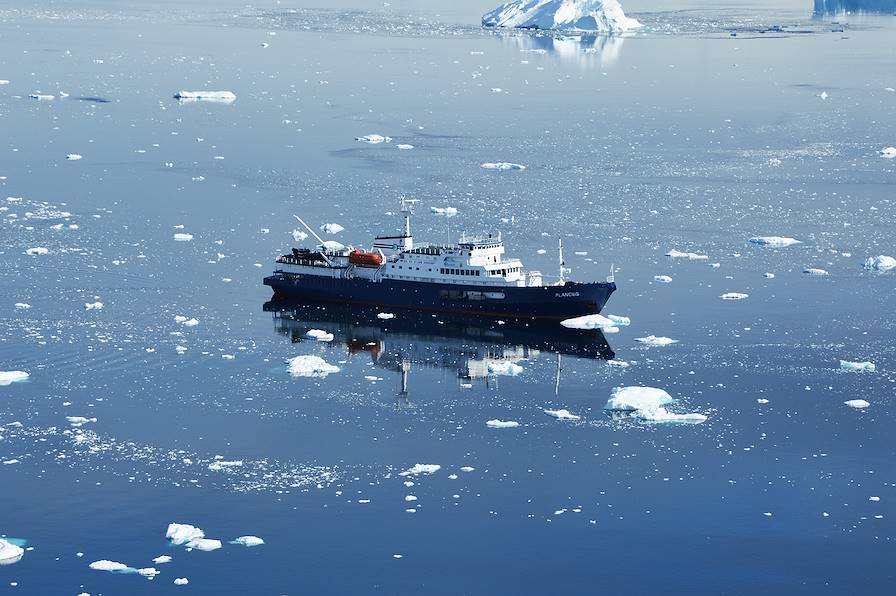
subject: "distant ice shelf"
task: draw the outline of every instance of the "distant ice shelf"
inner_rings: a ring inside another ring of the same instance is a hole
[[[493,28],[517,28],[566,31],[587,31],[605,33],[621,33],[644,27],[638,20],[625,16],[619,0],[515,0],[505,3],[482,16],[482,26]]]

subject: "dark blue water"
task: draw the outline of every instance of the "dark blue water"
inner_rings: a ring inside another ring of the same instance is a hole
[[[491,3],[468,0],[440,10],[421,2],[343,4],[326,9],[275,4],[66,2],[0,5],[0,189],[0,371],[27,371],[30,380],[0,387],[0,533],[30,547],[20,562],[0,568],[0,587],[12,594],[157,594],[189,590],[204,594],[596,594],[886,594],[893,582],[895,451],[890,435],[896,392],[894,274],[863,269],[867,256],[894,255],[896,161],[879,152],[896,144],[896,21],[888,16],[813,18],[811,2],[743,2],[722,8],[692,1],[678,10],[645,0],[625,4],[649,29],[626,38],[565,39],[482,33],[475,25]],[[395,213],[402,194],[421,199],[414,225],[417,238],[441,241],[465,232],[498,231],[527,266],[554,275],[560,237],[574,278],[600,281],[615,264],[618,289],[604,312],[631,317],[631,325],[604,334],[397,313],[390,321],[365,311],[281,310],[261,283],[275,256],[294,246],[292,216],[346,227],[335,239],[360,246],[400,225]],[[678,400],[669,410],[707,415],[703,424],[652,423],[609,415],[602,409],[615,386],[661,387]],[[168,544],[164,532],[171,521],[196,525],[224,546],[208,553]],[[290,376],[288,358],[316,354],[340,371],[321,377]],[[180,89],[231,90],[235,103],[179,103],[171,97]],[[91,570],[88,564],[103,559],[160,571],[155,579]],[[756,246],[749,237],[792,236],[802,243],[785,248]],[[841,372],[839,360],[874,362],[876,372]],[[266,544],[251,548],[227,543],[243,534],[261,536]],[[432,474],[399,476],[417,463],[442,466]],[[332,343],[303,339],[312,327],[333,332]],[[653,334],[679,342],[651,348],[636,340]],[[569,409],[580,421],[556,421],[543,410]],[[525,170],[484,170],[482,162],[525,164]],[[393,141],[372,146],[354,139],[374,132]],[[671,249],[707,255],[707,260],[671,259]],[[429,210],[447,205],[460,212],[449,220]],[[522,368],[515,376],[494,373],[508,361]],[[492,419],[520,422],[517,428],[489,428]],[[749,294],[743,301],[721,300],[728,291]],[[97,419],[74,427],[66,417]]]

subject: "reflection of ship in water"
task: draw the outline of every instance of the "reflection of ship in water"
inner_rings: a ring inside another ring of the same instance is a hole
[[[458,383],[467,384],[480,380],[490,385],[498,375],[513,374],[520,362],[536,360],[547,353],[556,358],[559,366],[561,355],[589,359],[613,359],[614,353],[600,330],[582,330],[568,329],[555,322],[509,322],[502,324],[472,316],[403,312],[393,318],[381,318],[382,310],[335,305],[301,304],[273,301],[264,304],[264,311],[272,312],[276,331],[289,337],[292,342],[309,341],[306,334],[310,329],[318,329],[333,334],[332,346],[342,346],[348,355],[369,354],[376,366],[401,374],[400,399],[408,396],[408,374],[412,366],[456,370]]]

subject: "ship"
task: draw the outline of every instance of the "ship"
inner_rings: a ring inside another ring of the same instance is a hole
[[[520,259],[506,257],[501,234],[472,236],[463,233],[456,244],[416,243],[410,231],[415,199],[402,199],[400,213],[404,221],[402,232],[394,235],[375,236],[371,250],[350,247],[332,240],[324,240],[298,216],[294,216],[319,243],[314,249],[293,248],[291,252],[277,257],[273,274],[264,278],[264,284],[273,288],[274,299],[299,302],[348,304],[426,312],[438,312],[529,320],[552,319],[561,320],[600,312],[616,288],[612,266],[605,282],[582,282],[567,280],[568,269],[563,259],[562,240],[558,241],[559,273],[557,282],[546,283],[540,271],[526,271]]]

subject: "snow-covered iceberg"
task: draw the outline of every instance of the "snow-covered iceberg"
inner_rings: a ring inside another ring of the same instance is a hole
[[[28,380],[30,376],[29,373],[22,371],[0,371],[0,386],[7,386],[17,382],[22,382]]]
[[[340,368],[334,365],[329,364],[320,357],[315,355],[300,355],[289,360],[288,372],[295,377],[324,377],[330,374],[340,372]]]
[[[884,255],[880,255],[875,257],[870,257],[865,260],[863,264],[864,268],[869,269],[875,269],[879,271],[885,271],[896,268],[896,259],[890,256]]]
[[[24,550],[19,546],[4,539],[0,539],[0,565],[12,564],[17,562],[24,556]]]
[[[487,27],[520,28],[552,30],[592,31],[606,33],[620,33],[644,27],[638,20],[625,16],[619,0],[513,0],[498,7],[482,17],[482,26]]]
[[[619,412],[627,412],[644,422],[651,423],[664,423],[668,422],[677,423],[700,424],[708,419],[705,415],[698,413],[690,413],[680,414],[668,411],[664,406],[671,404],[674,400],[666,391],[658,388],[650,387],[629,386],[615,388],[605,406],[605,410]]]

